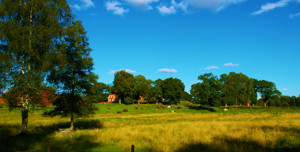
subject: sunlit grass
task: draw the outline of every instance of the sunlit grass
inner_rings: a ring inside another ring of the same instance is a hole
[[[283,109],[262,109],[260,112],[259,109],[249,110],[243,114],[242,109],[229,109],[229,111],[238,111],[225,113],[220,109],[214,112],[196,110],[185,107],[181,109],[176,109],[177,113],[171,113],[171,109],[156,110],[154,105],[98,105],[100,111],[91,118],[76,119],[75,125],[76,131],[64,136],[56,136],[59,132],[59,128],[67,128],[69,125],[69,118],[53,117],[43,117],[41,112],[29,114],[29,129],[32,135],[28,137],[17,138],[15,137],[20,131],[21,116],[19,111],[15,111],[9,112],[8,109],[0,109],[0,134],[1,136],[0,151],[8,149],[11,151],[67,151],[130,151],[131,145],[135,145],[137,151],[239,151],[299,151],[300,139],[300,115],[299,110]],[[128,112],[117,114],[116,111],[128,108]],[[108,112],[99,112],[105,108]],[[15,148],[8,148],[11,144]],[[22,143],[24,139],[29,142]],[[138,110],[133,108],[139,106]],[[140,110],[141,106],[145,109]]]

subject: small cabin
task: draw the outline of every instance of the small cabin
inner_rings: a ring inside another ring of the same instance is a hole
[[[112,103],[115,102],[115,101],[118,96],[119,95],[113,94],[112,94],[108,96],[108,103]]]

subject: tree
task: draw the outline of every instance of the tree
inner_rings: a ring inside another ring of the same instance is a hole
[[[114,91],[118,96],[118,98],[122,101],[120,102],[124,102],[126,97],[128,97],[132,98],[133,97],[134,89],[133,91],[134,85],[134,76],[132,74],[128,73],[124,70],[122,70],[115,73],[115,77],[113,82],[114,86]],[[126,100],[131,102],[134,100]]]
[[[97,77],[92,73],[93,67],[93,63],[92,59],[89,55],[91,51],[84,29],[80,21],[74,21],[70,26],[66,28],[65,32],[66,32],[63,43],[60,47],[61,54],[57,54],[52,63],[60,63],[58,64],[52,64],[54,65],[48,78],[49,82],[56,85],[62,93],[59,96],[54,102],[55,109],[47,113],[52,116],[59,115],[70,117],[71,121],[70,125],[70,129],[73,130],[74,126],[74,118],[78,117],[87,116],[94,112],[95,108],[90,101],[86,100],[82,97],[92,94],[92,85],[96,84]]]
[[[134,78],[133,98],[136,100],[138,100],[142,97],[144,97],[149,98],[150,96],[150,90],[152,86],[151,87],[152,82],[151,80],[147,80],[144,76],[140,75],[136,76]]]
[[[87,100],[89,100],[95,103],[101,101],[107,101],[109,94],[110,92],[111,94],[111,86],[108,85],[100,82],[95,83],[92,87],[91,92],[88,97],[87,95]]]
[[[223,84],[224,84],[223,97],[223,102],[228,104],[233,105],[235,101],[235,105],[242,104],[247,104],[252,99],[253,101],[253,96],[255,96],[255,92],[253,86],[253,80],[241,73],[237,73],[231,72],[227,75],[228,74],[222,74],[220,79]]]
[[[216,106],[220,106],[221,104],[221,97],[222,85],[217,77],[215,76],[211,73],[206,73],[208,74],[201,75],[197,78],[202,82],[192,85],[191,91],[192,101],[196,103],[199,103],[203,105]]]
[[[278,89],[277,91],[276,85],[272,82],[266,81],[267,80],[263,80],[259,81],[259,84],[258,91],[260,94],[262,98],[263,103],[264,101],[264,106],[267,106],[269,101],[272,99],[270,98],[276,97],[280,97],[281,93]]]
[[[162,88],[163,98],[165,98],[169,104],[178,104],[184,91],[185,86],[184,85],[181,81],[180,79],[174,78],[170,77],[172,78],[168,78],[163,81]]]
[[[49,60],[54,52],[56,52],[56,46],[60,41],[65,25],[68,24],[71,17],[71,12],[69,6],[65,0],[21,0],[17,1],[9,0],[2,0],[0,3],[0,43],[1,49],[0,53],[1,59],[1,67],[0,72],[1,86],[3,89],[3,82],[5,82],[5,86],[9,93],[6,93],[5,97],[8,101],[11,109],[21,101],[22,129],[22,133],[27,133],[28,119],[29,101],[36,102],[41,101],[37,99],[45,89],[44,78],[49,71]],[[9,81],[1,81],[3,80],[7,80],[8,77]]]
[[[150,93],[150,95],[152,99],[152,101],[156,102],[157,105],[159,103],[157,102],[162,102],[162,98],[163,100],[162,95],[163,97],[162,92],[162,88],[163,80],[159,79],[157,80],[153,82],[152,81],[152,86],[149,91]]]

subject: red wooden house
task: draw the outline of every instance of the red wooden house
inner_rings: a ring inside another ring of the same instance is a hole
[[[49,91],[46,91],[41,94],[42,102],[43,103],[37,103],[37,105],[41,105],[52,106],[54,101],[54,100],[58,97]],[[22,100],[22,99],[20,96],[18,99],[20,104],[21,104]],[[4,99],[2,98],[0,98],[0,102],[4,102]],[[29,98],[30,101],[32,98]]]
[[[108,103],[112,103],[115,102],[115,101],[118,96],[119,95],[114,94],[110,94],[112,95],[109,95],[108,99]]]

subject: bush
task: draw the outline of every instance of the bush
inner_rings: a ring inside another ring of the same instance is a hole
[[[181,109],[181,106],[178,106],[177,109]]]
[[[131,97],[127,97],[124,99],[124,103],[127,104],[133,104],[135,100],[134,101]]]
[[[281,107],[289,107],[290,106],[287,102],[283,102],[281,105]]]
[[[123,112],[128,112],[128,110],[127,109],[123,109]]]
[[[117,114],[121,114],[122,112],[121,111],[117,111]]]

